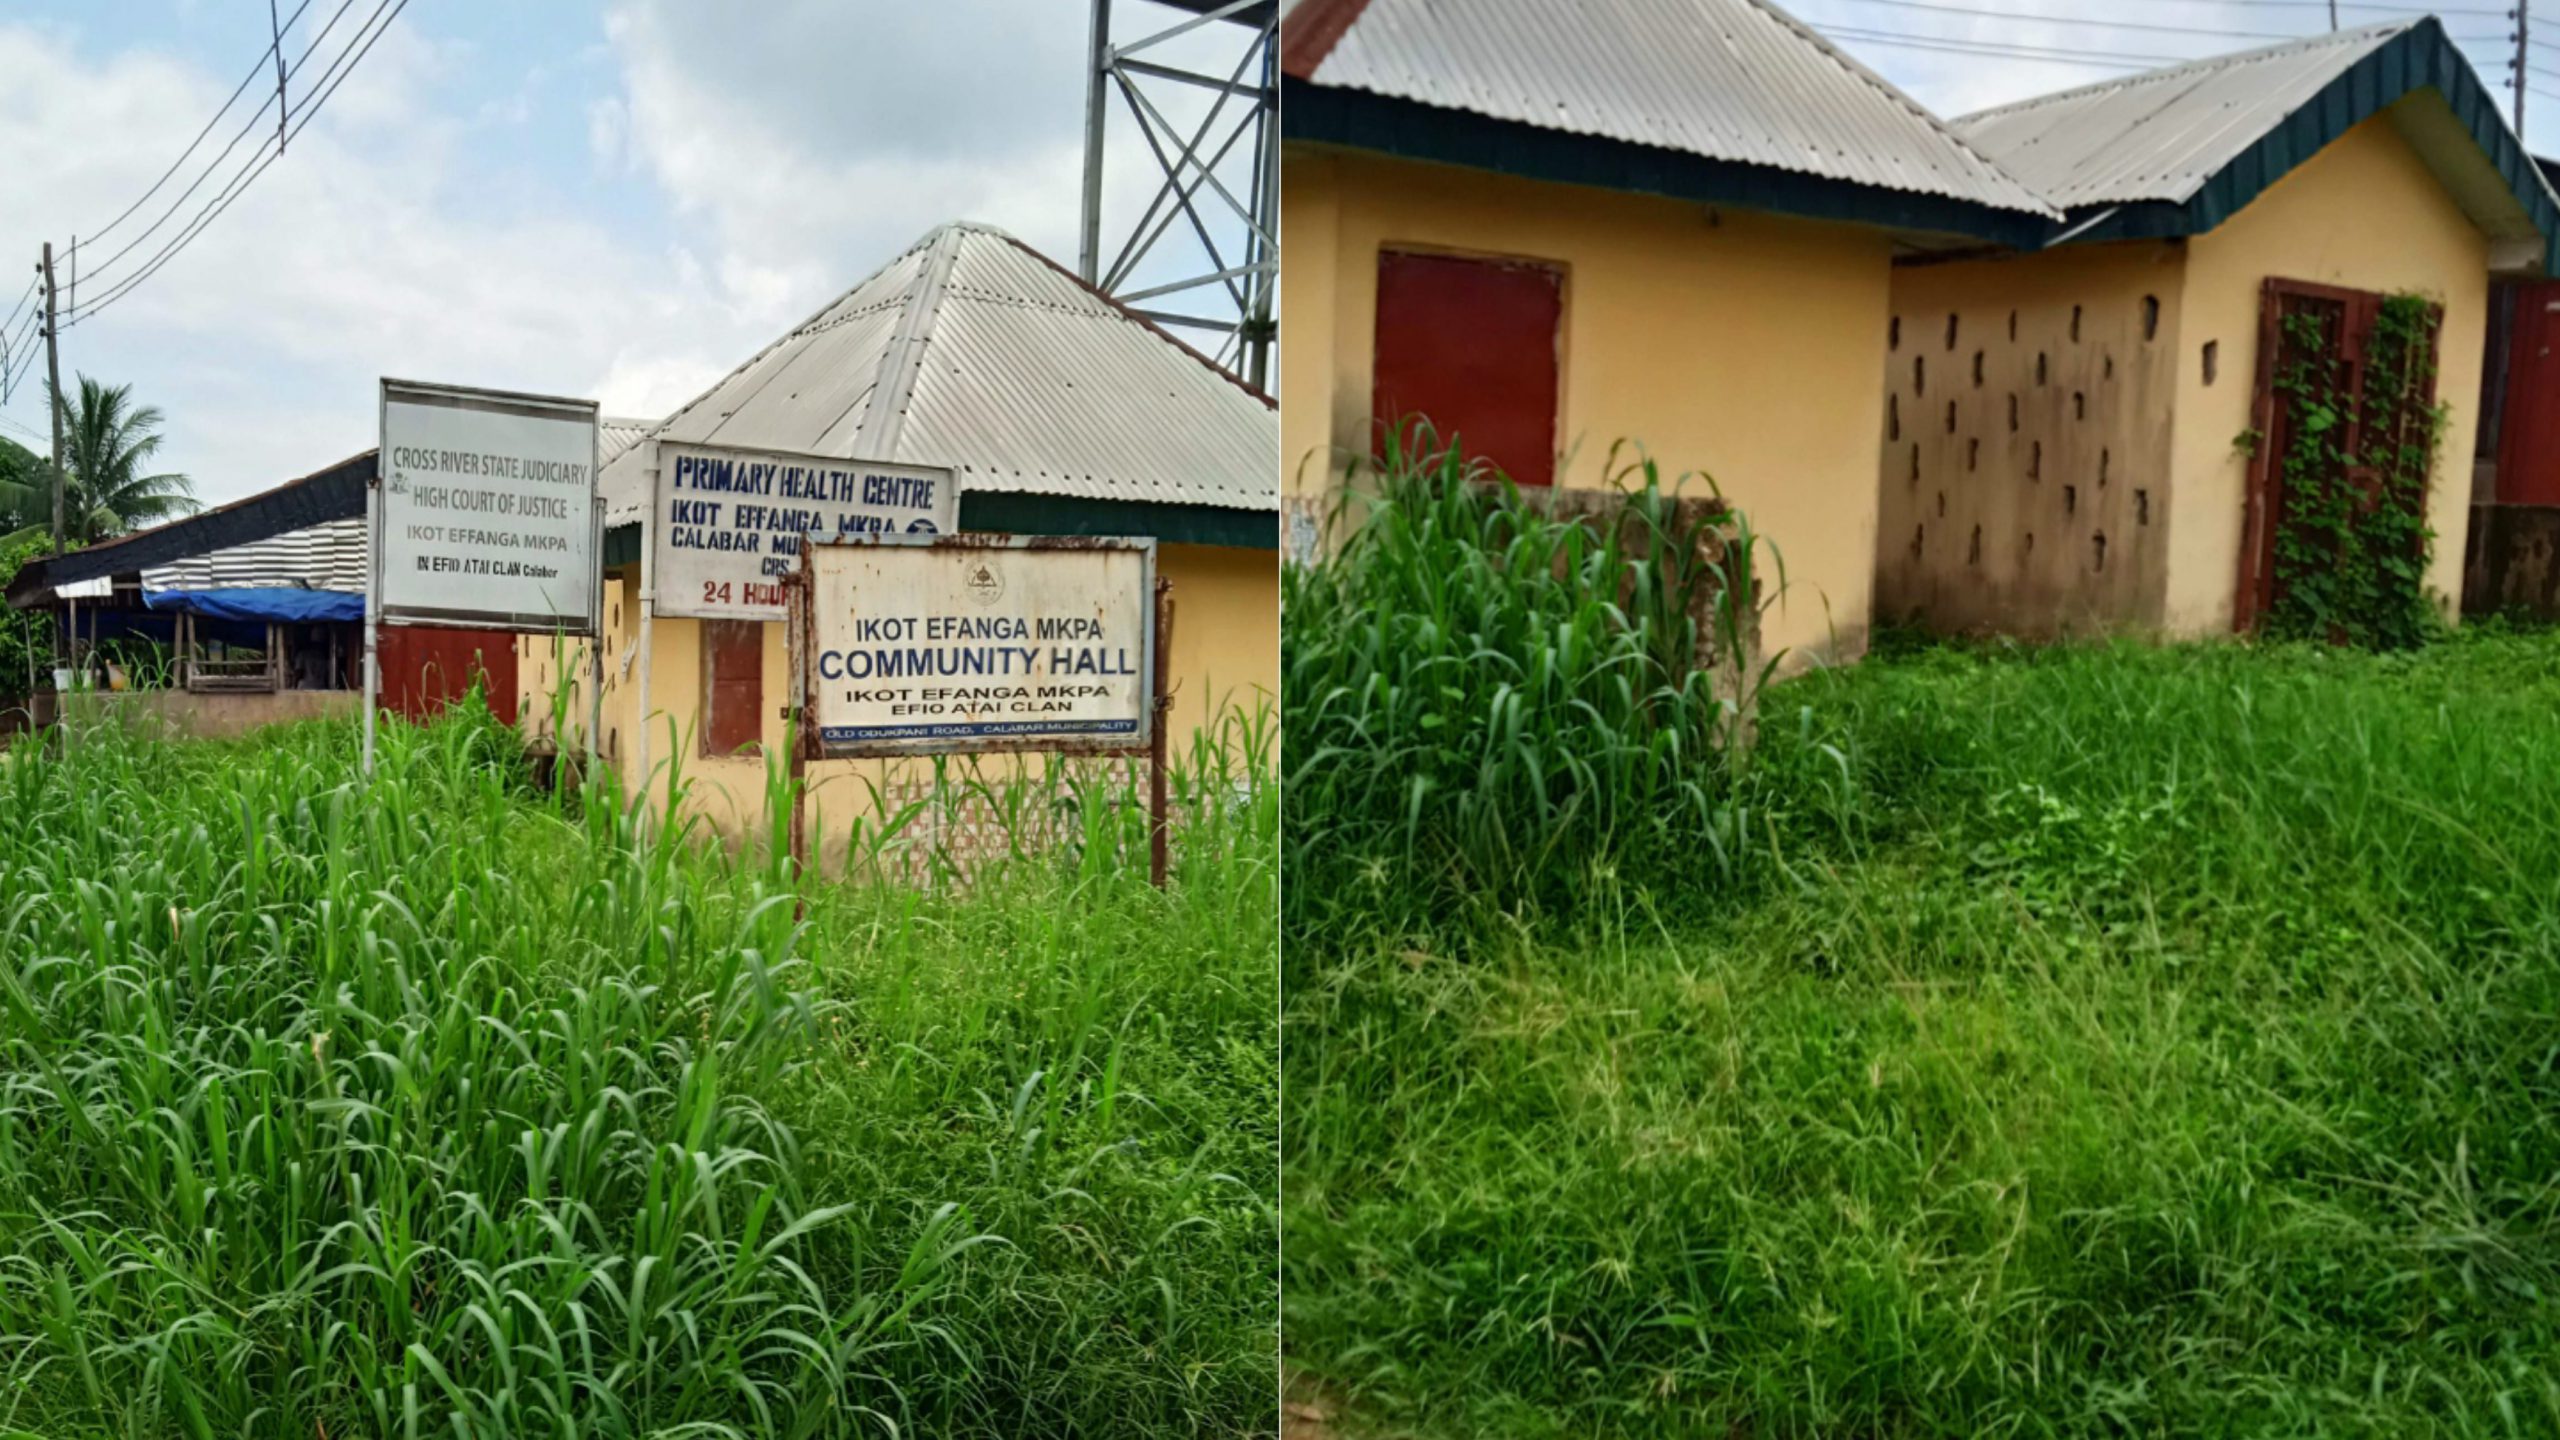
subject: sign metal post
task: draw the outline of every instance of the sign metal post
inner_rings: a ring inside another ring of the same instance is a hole
[[[1174,611],[1170,579],[1159,576],[1154,586],[1155,632],[1152,641],[1152,720],[1150,740],[1150,876],[1154,888],[1165,889],[1168,879],[1169,824],[1167,795],[1168,719],[1171,705],[1170,656]]]

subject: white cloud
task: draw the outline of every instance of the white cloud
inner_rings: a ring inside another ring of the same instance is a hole
[[[610,388],[616,406],[660,405],[685,376],[711,378],[761,343],[766,296],[752,289],[743,308],[680,256],[634,247],[599,225],[542,202],[534,186],[500,183],[457,143],[462,124],[434,107],[435,84],[460,55],[393,30],[280,159],[183,253],[125,298],[64,330],[63,370],[127,383],[168,413],[169,461],[193,475],[206,502],[224,501],[320,467],[372,443],[377,376],[416,376],[576,394]],[[58,30],[0,25],[0,72],[17,78],[0,95],[0,151],[22,161],[0,170],[0,256],[33,256],[40,242],[113,215],[145,188],[237,82],[146,51],[88,60]],[[132,274],[221,182],[208,185],[168,226],[103,275],[95,267],[173,200],[185,176],[89,252],[80,296],[95,302],[113,281]],[[42,403],[30,388],[9,409],[13,420],[41,429]],[[218,147],[245,116],[216,129]]]
[[[607,0],[607,54],[556,70],[532,69],[512,96],[456,83],[488,64],[487,47],[404,20],[384,36],[307,131],[186,251],[112,307],[65,330],[63,370],[128,384],[168,414],[168,457],[215,504],[330,464],[373,443],[378,376],[399,375],[596,397],[617,414],[668,411],[943,221],[964,217],[1001,225],[1068,265],[1075,259],[1082,156],[1084,5],[980,0],[898,8],[780,0],[753,15],[673,0]],[[40,242],[103,223],[144,191],[240,81],[138,42],[110,50],[134,31],[0,22],[0,301],[4,315]],[[546,159],[584,152],[593,168],[578,184],[627,190],[635,175],[660,192],[676,238],[658,216],[596,218],[592,204],[566,203],[525,152],[530,103],[576,76],[591,92],[568,98],[586,133],[544,137]],[[222,183],[217,179],[107,275],[94,266],[175,198],[193,170],[84,256],[83,300],[137,269]],[[1116,124],[1110,213],[1132,220],[1149,190],[1145,153],[1124,115]],[[1212,56],[1235,42],[1216,33],[1188,36],[1164,55]],[[42,401],[28,388],[0,415],[41,430]],[[293,92],[310,95],[343,34],[331,34]],[[217,149],[247,117],[238,111],[213,136]],[[230,164],[255,154],[256,127]]]
[[[949,219],[998,224],[1065,265],[1075,263],[1080,221],[1088,11],[1080,4],[953,0],[928,7],[847,6],[792,0],[742,25],[735,15],[679,0],[618,0],[608,12],[607,31],[624,73],[623,111],[609,124],[591,124],[599,153],[624,146],[721,256],[720,274],[743,303],[769,298],[796,317]],[[1106,212],[1124,231],[1153,191],[1151,158],[1124,109],[1113,120]],[[1241,44],[1229,27],[1206,27],[1147,56],[1225,68]],[[1186,17],[1139,3],[1121,7],[1138,34]],[[1207,101],[1157,99],[1176,125],[1196,122]],[[1199,252],[1180,227],[1164,248],[1169,264]],[[1250,153],[1238,153],[1220,172],[1227,185],[1241,189]],[[1220,203],[1203,190],[1204,210]]]

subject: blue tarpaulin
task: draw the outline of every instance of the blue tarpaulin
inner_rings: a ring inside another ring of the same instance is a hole
[[[145,592],[145,605],[152,610],[181,611],[199,616],[225,620],[286,623],[339,622],[361,623],[364,618],[364,596],[359,593],[289,587],[204,590],[165,590]]]

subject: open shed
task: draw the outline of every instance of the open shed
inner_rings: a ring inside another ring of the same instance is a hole
[[[365,499],[377,469],[371,450],[268,490],[167,524],[31,563],[10,581],[6,594],[12,608],[51,611],[75,671],[106,682],[111,658],[139,656],[147,644],[166,660],[166,669],[116,661],[126,689],[113,703],[160,711],[185,733],[232,734],[279,721],[358,712],[367,561]],[[483,678],[494,713],[513,723],[518,695],[515,636],[491,631],[386,627],[379,637],[384,706],[412,718],[424,718]]]

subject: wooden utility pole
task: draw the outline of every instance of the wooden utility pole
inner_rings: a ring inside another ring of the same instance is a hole
[[[52,539],[55,556],[64,554],[66,523],[66,488],[62,457],[62,400],[59,379],[58,348],[59,318],[54,280],[52,246],[47,241],[43,247],[41,265],[45,305],[44,335],[46,341],[49,385],[48,406],[51,419],[53,490]]]

